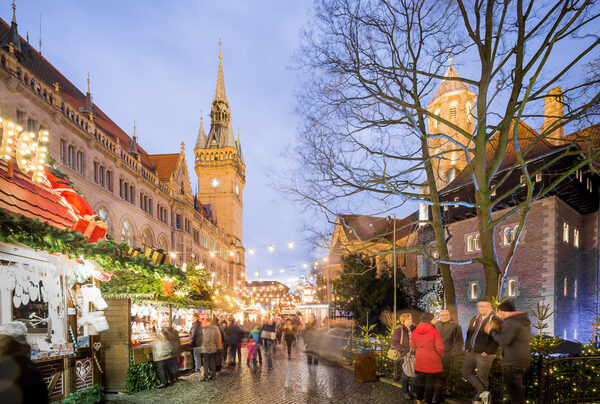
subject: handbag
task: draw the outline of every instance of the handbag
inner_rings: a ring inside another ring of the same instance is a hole
[[[263,339],[271,340],[275,340],[276,338],[276,333],[274,332],[268,331],[266,330],[262,330],[260,336]]]
[[[392,360],[393,361],[398,361],[403,358],[402,357],[401,353],[394,348],[392,347],[389,348],[387,355],[388,359]],[[404,332],[401,332],[401,338],[400,345],[402,345],[403,337]]]
[[[402,369],[405,375],[410,378],[415,377],[415,372],[414,368],[415,362],[415,355],[410,352],[404,357],[402,368]]]

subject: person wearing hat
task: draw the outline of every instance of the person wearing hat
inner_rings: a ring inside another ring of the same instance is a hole
[[[49,403],[47,387],[39,371],[30,358],[30,347],[26,340],[27,327],[21,322],[17,321],[13,321],[0,326],[0,401],[4,404]]]
[[[530,341],[531,337],[530,328],[530,321],[526,312],[517,312],[513,302],[509,300],[502,303],[498,306],[498,315],[503,321],[501,328],[494,323],[486,325],[485,330],[496,343],[500,345],[502,356],[502,374],[503,384],[510,399],[511,403],[518,404],[525,403],[525,391],[523,385],[523,378],[530,363]]]
[[[439,331],[433,325],[435,322],[433,313],[425,313],[421,315],[421,321],[415,329],[412,334],[410,345],[412,349],[416,349],[414,369],[417,376],[417,403],[421,404],[425,403],[432,404],[437,380],[443,371],[442,360],[444,356],[444,346]]]

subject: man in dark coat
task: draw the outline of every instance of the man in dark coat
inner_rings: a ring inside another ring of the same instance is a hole
[[[500,345],[502,356],[502,377],[505,388],[511,403],[518,404],[525,403],[525,391],[523,385],[523,377],[530,363],[530,341],[531,337],[530,328],[530,321],[526,312],[516,312],[514,303],[511,301],[502,302],[498,307],[498,316],[503,319],[501,328],[492,324],[487,324],[485,330],[496,343]]]
[[[469,324],[465,344],[465,355],[461,373],[465,379],[475,387],[477,391],[476,397],[487,397],[489,394],[488,388],[489,384],[489,370],[496,356],[498,348],[498,344],[492,339],[490,335],[485,333],[485,327],[489,322],[494,321],[496,317],[493,311],[492,303],[486,299],[482,299],[477,304],[478,315],[472,318]],[[477,374],[473,373],[477,369]]]
[[[230,350],[230,364],[235,365],[236,359],[236,355],[238,348],[239,343],[240,345],[240,339],[242,332],[241,328],[237,325],[234,319],[231,319],[228,326],[225,331],[226,336],[228,345]],[[239,358],[239,359],[241,363],[241,358]]]
[[[194,360],[195,367],[195,371],[198,372],[201,370],[202,362],[201,356],[202,336],[202,329],[201,324],[199,320],[199,316],[197,314],[193,314],[192,317],[193,322],[190,331],[190,346],[192,349]]]
[[[456,322],[451,320],[450,312],[446,309],[442,309],[439,314],[440,321],[435,324],[435,328],[439,331],[443,342],[445,355],[442,359],[443,371],[437,381],[435,402],[442,402],[443,391],[450,371],[452,366],[453,359],[462,352],[463,342],[463,337],[460,325]]]

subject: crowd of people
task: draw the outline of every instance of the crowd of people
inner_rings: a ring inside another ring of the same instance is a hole
[[[474,401],[485,403],[491,402],[489,387],[489,371],[500,347],[502,354],[502,372],[503,384],[511,402],[516,404],[525,403],[525,392],[523,384],[523,378],[529,363],[530,322],[527,313],[516,311],[515,304],[508,300],[500,304],[494,313],[492,302],[484,298],[477,303],[478,314],[470,320],[464,342],[461,328],[451,317],[449,310],[440,310],[438,322],[432,313],[424,313],[415,327],[411,314],[402,314],[399,319],[399,325],[394,332],[392,339],[392,347],[398,354],[397,366],[402,368],[401,384],[405,399],[416,399],[418,403],[434,404],[443,402],[446,382],[454,360],[458,355],[463,355],[461,374],[476,390]]]
[[[264,357],[267,371],[273,369],[273,356],[278,346],[286,343],[288,360],[292,358],[292,347],[295,342],[300,331],[300,320],[294,317],[283,319],[266,317],[261,321],[247,321],[241,324],[234,318],[229,318],[220,320],[216,317],[208,318],[203,327],[198,315],[194,315],[190,333],[190,345],[194,362],[194,372],[202,372],[203,376],[201,380],[208,381],[215,380],[217,373],[226,367],[230,367],[242,364],[242,346],[247,348],[246,365],[254,371],[262,367]],[[176,382],[178,369],[177,359],[181,351],[180,340],[176,330],[171,327],[165,327],[156,333],[152,343],[153,356],[161,381],[159,388],[164,388]]]

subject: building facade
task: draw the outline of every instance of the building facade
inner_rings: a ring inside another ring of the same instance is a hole
[[[245,172],[239,140],[235,142],[236,164],[220,163],[197,164],[205,149],[221,153],[232,153],[225,141],[222,149],[214,149],[204,144],[197,144],[195,149],[196,169],[200,193],[194,196],[185,156],[184,142],[177,153],[150,155],[138,144],[135,123],[130,136],[107,116],[92,100],[89,77],[87,90],[84,94],[25,40],[18,35],[15,11],[10,25],[0,20],[0,115],[15,121],[28,131],[48,130],[50,134],[48,152],[55,161],[55,167],[65,173],[108,226],[108,234],[115,239],[137,247],[155,247],[169,252],[171,261],[177,264],[190,263],[202,263],[213,273],[216,281],[229,286],[241,286],[245,276],[244,253],[242,238],[242,193]],[[211,118],[211,129],[223,127],[225,117],[217,113],[215,105],[227,105],[227,119],[230,119],[228,104],[224,96],[223,66],[219,60],[217,87]],[[219,187],[207,187],[215,177],[231,185],[226,197],[217,194]],[[220,129],[214,138],[221,139]],[[199,138],[204,131],[200,127]]]

